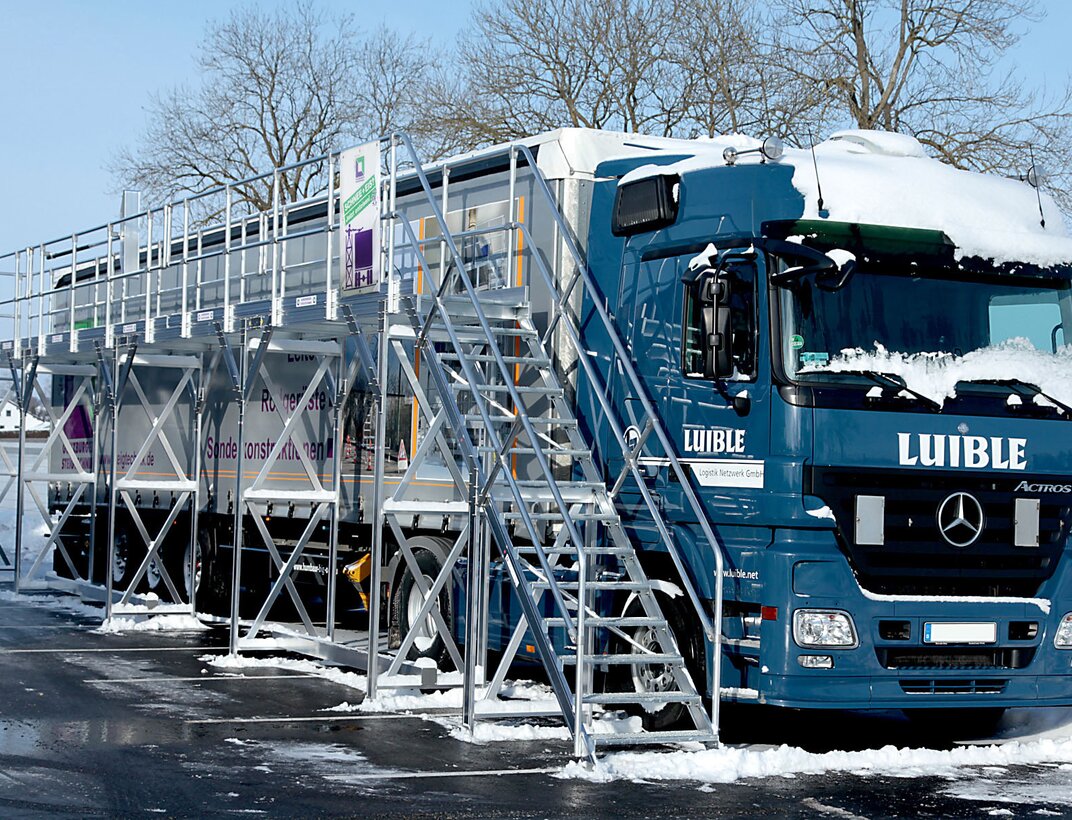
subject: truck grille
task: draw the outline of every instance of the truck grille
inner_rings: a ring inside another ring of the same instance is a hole
[[[916,694],[921,695],[994,695],[1003,693],[1008,683],[1008,679],[903,679],[899,682],[903,692],[910,695]]]
[[[1024,669],[1030,664],[1035,655],[1035,647],[985,649],[976,647],[963,649],[905,648],[895,648],[877,647],[876,652],[880,664],[887,669],[914,670],[950,670],[954,669],[993,670]]]
[[[1059,493],[1015,493],[1015,487],[1022,481],[1061,485],[1068,480],[1019,475],[1010,478],[956,472],[823,468],[811,468],[805,474],[805,492],[820,497],[834,513],[839,527],[839,541],[864,588],[881,594],[1032,597],[1053,573],[1072,524],[1072,495]],[[962,491],[970,493],[981,502],[987,520],[979,540],[965,548],[955,548],[942,538],[937,527],[937,509],[950,494]],[[856,545],[854,535],[856,495],[885,497],[885,543],[880,546]],[[1021,497],[1040,498],[1040,544],[1038,548],[1014,547],[1014,498]]]

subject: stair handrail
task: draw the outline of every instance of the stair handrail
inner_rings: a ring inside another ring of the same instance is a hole
[[[712,670],[712,723],[717,739],[721,678],[721,654],[722,611],[724,592],[724,545],[716,535],[667,434],[653,403],[636,370],[614,322],[605,305],[606,299],[594,278],[572,228],[560,211],[555,197],[527,144],[514,142],[509,147],[509,152],[522,155],[533,172],[533,179],[544,198],[584,284],[591,302],[611,342],[619,362],[655,433],[704,536],[712,546],[715,559],[715,596],[713,620],[708,619],[674,542],[667,536],[666,546],[707,635],[713,645]],[[650,509],[655,512],[654,500],[645,491],[645,483],[640,476],[638,466],[603,389],[595,391],[605,411],[618,444],[622,448]],[[577,346],[580,361],[588,374],[596,370],[584,354],[579,337],[571,333],[571,339]],[[537,266],[547,282],[551,293],[558,294],[542,260]],[[570,321],[562,324],[575,332]],[[540,260],[541,254],[533,251],[532,257]],[[652,515],[657,521],[662,519],[660,515]],[[598,378],[593,384],[602,385]]]

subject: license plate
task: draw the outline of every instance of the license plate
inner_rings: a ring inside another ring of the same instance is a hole
[[[997,623],[925,623],[923,639],[925,643],[940,644],[958,643],[977,644],[992,644],[996,642]]]

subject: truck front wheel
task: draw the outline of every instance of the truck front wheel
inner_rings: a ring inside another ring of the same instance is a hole
[[[673,634],[696,689],[702,695],[705,689],[703,642],[698,625],[682,601],[660,592],[656,592],[659,605]],[[665,664],[656,663],[648,664],[612,664],[607,677],[607,692],[621,692],[660,693],[678,690],[672,668]],[[626,707],[631,713],[640,716],[647,731],[664,731],[689,722],[688,704],[672,702],[655,707],[638,704]],[[631,642],[618,637],[612,642],[612,654],[634,654],[638,656],[648,653],[668,654],[674,651],[673,646],[662,646],[657,632],[652,627],[637,627],[629,631]],[[641,617],[646,614],[640,601],[634,598],[625,609],[624,617]]]

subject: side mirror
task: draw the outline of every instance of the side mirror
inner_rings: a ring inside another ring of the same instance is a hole
[[[723,379],[733,374],[730,296],[730,281],[728,271],[711,271],[702,279],[699,291],[699,296],[702,303],[702,313],[704,340],[704,374],[706,378]]]
[[[843,262],[835,270],[822,272],[816,275],[815,285],[821,290],[828,292],[838,291],[846,285],[856,271],[856,259],[848,259]]]

